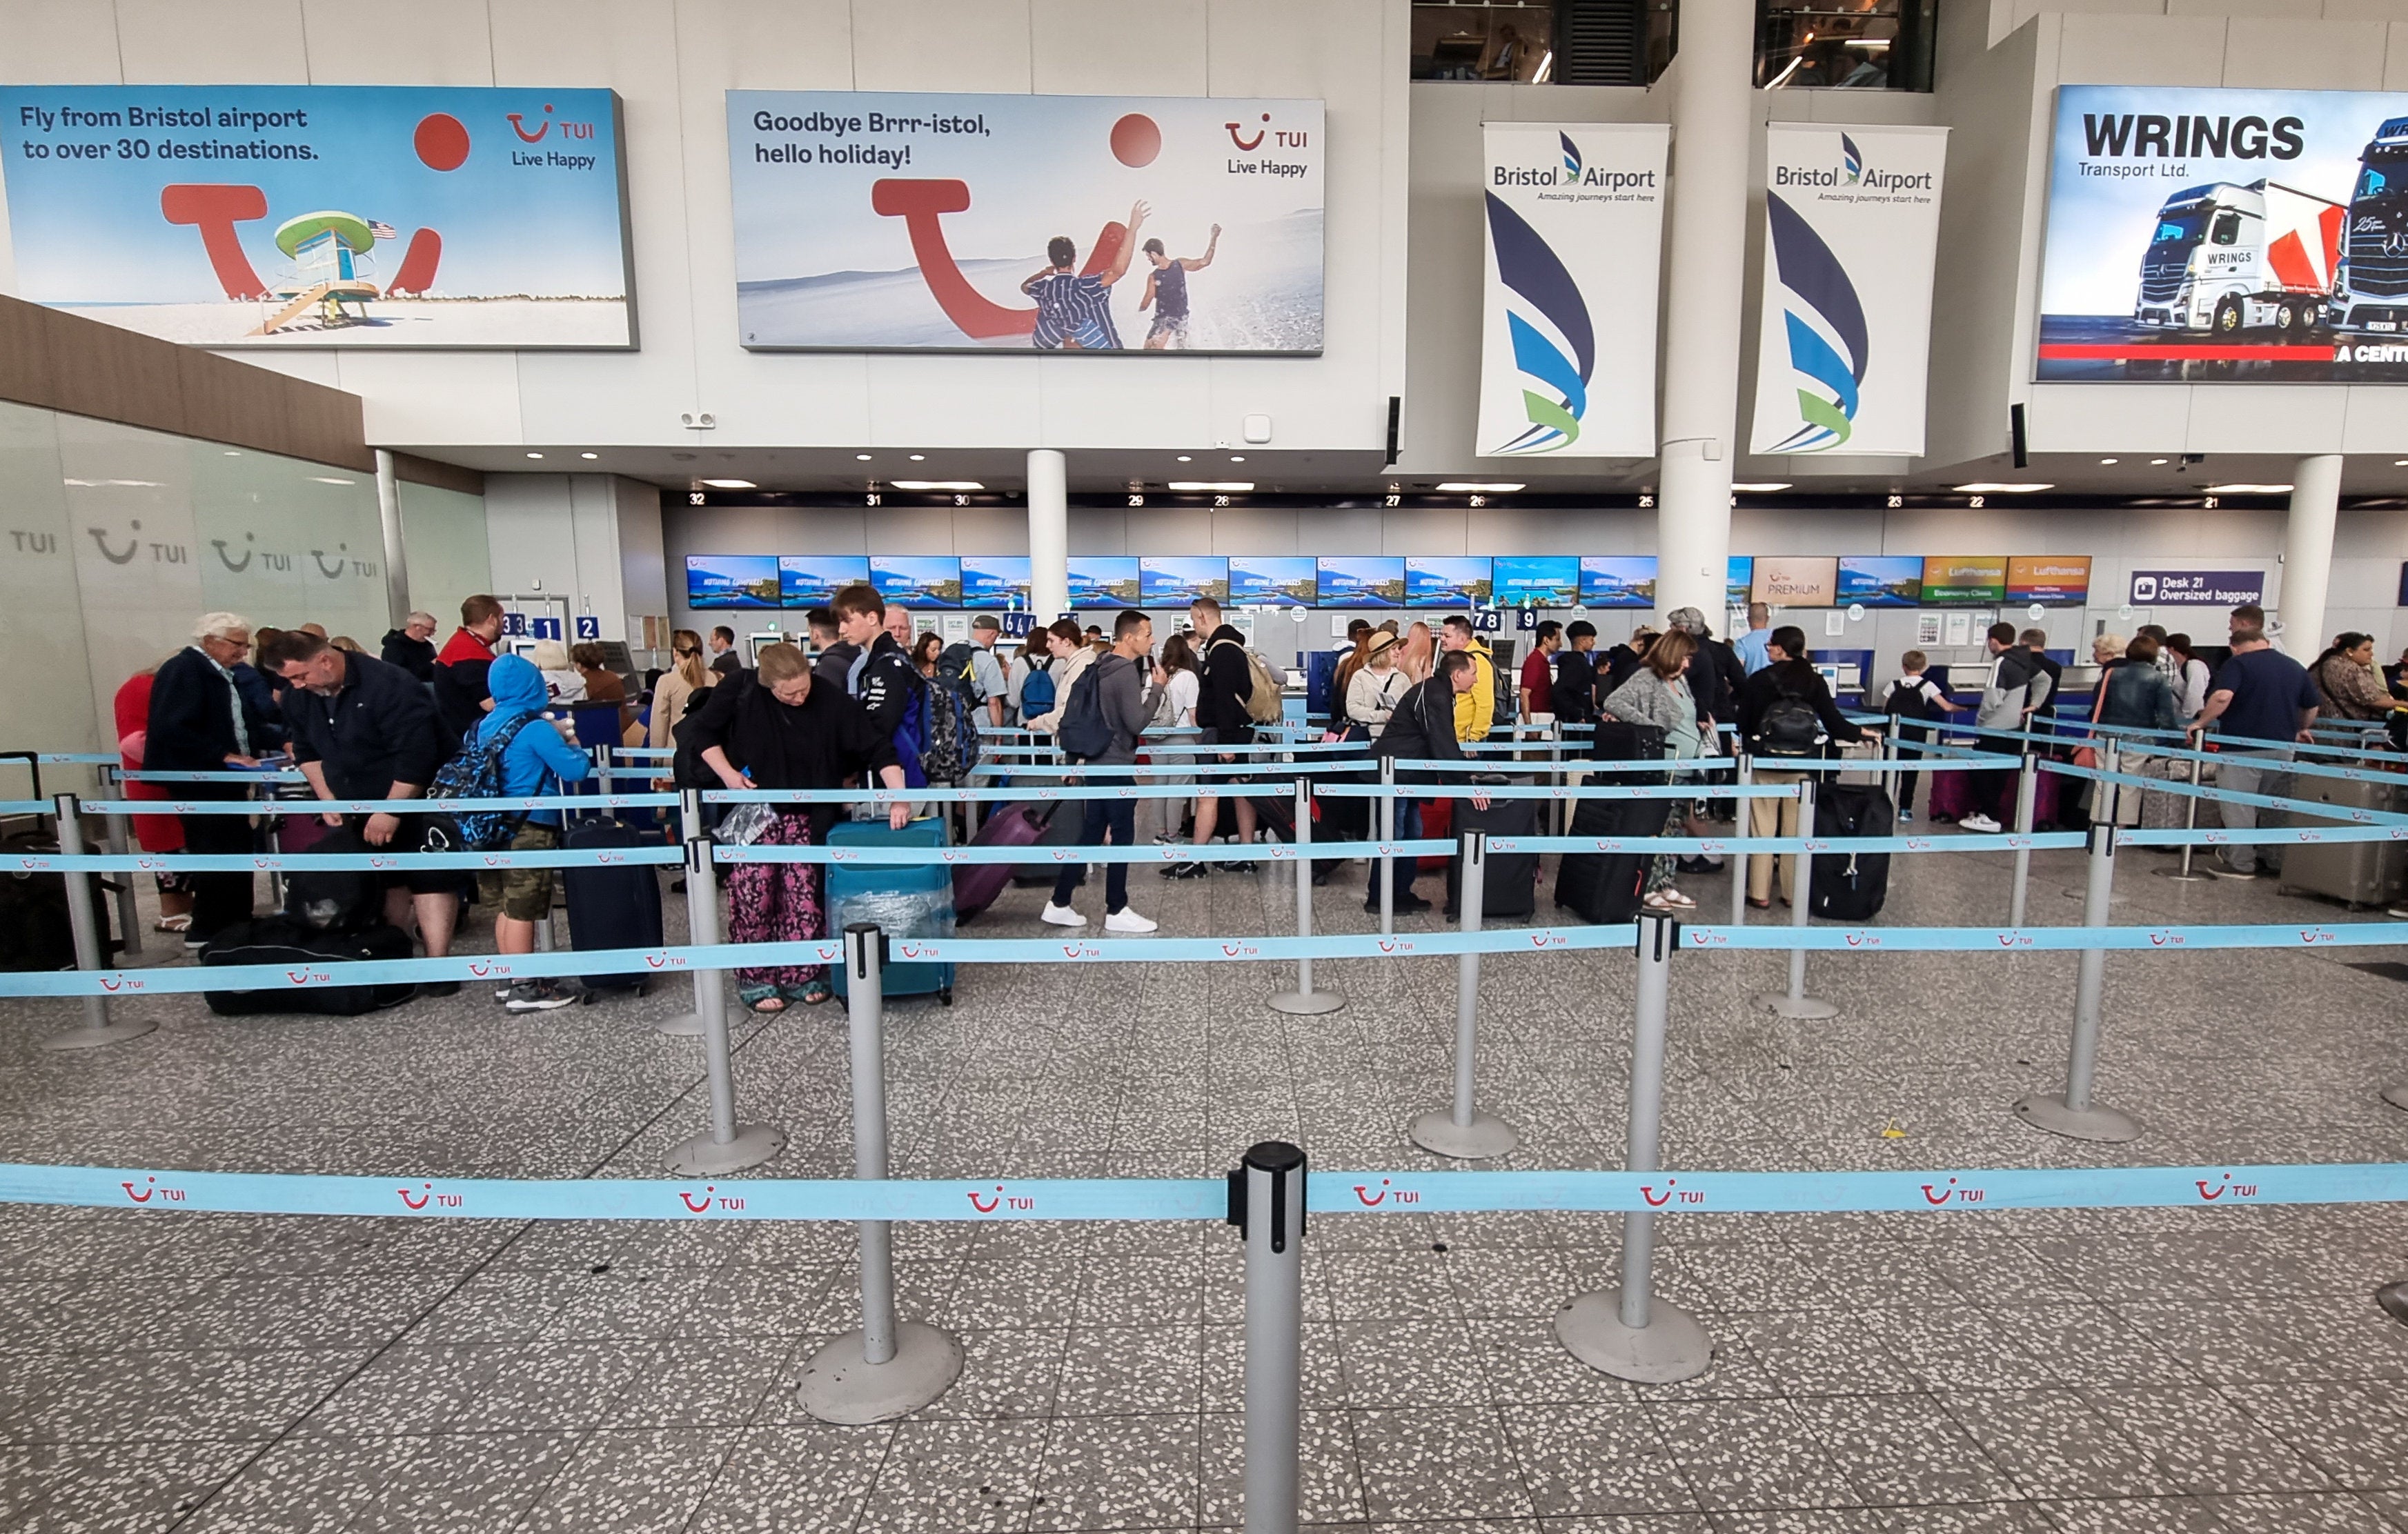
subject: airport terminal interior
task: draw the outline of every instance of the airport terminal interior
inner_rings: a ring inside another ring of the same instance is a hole
[[[1398,1534],[2408,1533],[2408,0],[434,0],[376,16],[323,0],[0,0],[0,1531],[1350,1531]]]

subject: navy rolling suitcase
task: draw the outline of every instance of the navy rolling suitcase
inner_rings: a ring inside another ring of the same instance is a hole
[[[1537,802],[1526,799],[1493,800],[1486,810],[1478,810],[1469,799],[1456,799],[1450,824],[1457,838],[1457,851],[1448,861],[1445,914],[1452,917],[1458,913],[1461,871],[1460,834],[1477,830],[1491,836],[1526,837],[1535,836]],[[1485,859],[1481,903],[1484,919],[1530,916],[1534,912],[1539,857],[1530,853],[1502,853],[1490,851]]]
[[[853,922],[876,921],[888,940],[888,955],[882,969],[882,995],[890,997],[935,994],[950,1007],[955,973],[951,963],[902,960],[894,950],[899,939],[950,937],[954,931],[953,871],[941,862],[911,865],[830,863],[827,868],[823,903],[830,934],[840,934]],[[948,845],[946,822],[934,817],[913,820],[898,832],[881,820],[838,822],[828,832],[829,846],[889,846],[939,848]],[[830,968],[836,995],[846,996],[849,977],[845,964],[838,963]]]
[[[581,953],[607,949],[652,949],[665,945],[658,864],[569,867],[561,871],[572,950]],[[562,840],[564,850],[623,851],[643,845],[644,838],[635,828],[614,818],[605,817],[572,824]],[[644,990],[645,976],[640,973],[623,973],[586,975],[580,979],[590,997]]]
[[[1631,921],[1639,910],[1646,874],[1656,854],[1645,850],[1568,854],[1559,859],[1555,902],[1592,923],[1612,924]],[[1581,800],[1573,817],[1570,834],[1579,837],[1649,837],[1661,835],[1673,802],[1660,799]]]

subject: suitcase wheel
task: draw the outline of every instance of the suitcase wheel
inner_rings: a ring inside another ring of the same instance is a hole
[[[953,1003],[953,999],[951,987],[946,987],[939,990],[939,999],[941,1006],[950,1007]]]

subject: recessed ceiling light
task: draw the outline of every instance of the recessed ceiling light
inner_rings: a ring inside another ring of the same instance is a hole
[[[700,482],[710,488],[723,490],[749,490],[757,488],[753,481],[738,478],[705,478]]]
[[[1953,487],[1956,491],[1968,493],[2029,493],[2054,489],[2053,483],[2042,482],[1972,482]]]
[[[524,455],[531,460],[540,460],[544,458],[544,454],[539,451],[529,451]]]
[[[2169,460],[2162,457],[2150,459],[2151,465],[2156,466],[2162,466],[2168,463]]]
[[[1439,483],[1435,488],[1440,492],[1491,492],[1505,493],[1522,490],[1526,486],[1520,482],[1482,482],[1450,481]]]
[[[1735,482],[1730,488],[1734,492],[1750,493],[1767,493],[1775,492],[1791,488],[1790,482],[1757,482],[1739,483]]]
[[[1200,491],[1242,492],[1254,490],[1254,481],[1228,481],[1174,480],[1168,483],[1168,489],[1173,491]]]
[[[1245,456],[1234,454],[1229,457],[1229,462],[1233,463],[1241,463],[1246,462]]]
[[[242,456],[240,450],[231,449],[224,449],[222,456]]]
[[[866,453],[859,453],[855,455],[857,462],[868,462],[872,461],[873,454]]]
[[[580,454],[580,459],[587,461],[594,461],[598,460],[599,454],[593,451],[584,451]]]
[[[2394,460],[2394,466],[2408,466],[2408,459]]]
[[[1192,455],[1183,454],[1176,455],[1176,462],[1183,463],[1193,462]]]
[[[63,481],[65,486],[79,488],[165,488],[163,482],[123,478],[92,479],[66,476]]]
[[[330,485],[349,487],[357,484],[355,479],[335,476],[318,476],[309,477],[314,482]]]
[[[2102,458],[2099,461],[2101,465],[2114,465],[2119,462],[2119,459],[2113,457]]]
[[[2207,491],[2213,493],[2245,494],[2283,494],[2291,492],[2295,487],[2287,483],[2229,483],[2207,486]]]
[[[979,491],[985,488],[982,482],[971,480],[930,480],[898,479],[892,482],[894,489],[906,490]]]
[[[925,455],[922,453],[913,453],[909,456],[910,462],[918,462],[925,461]]]

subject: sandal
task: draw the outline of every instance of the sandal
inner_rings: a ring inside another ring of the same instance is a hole
[[[738,992],[738,1001],[750,1011],[757,1015],[773,1016],[782,1012],[788,1003],[776,986],[753,986],[741,987]]]
[[[190,930],[192,920],[190,913],[161,917],[154,925],[154,930],[164,933],[182,933]]]
[[[826,980],[815,980],[800,987],[798,999],[806,1005],[817,1005],[826,1003],[833,996],[832,986]]]

